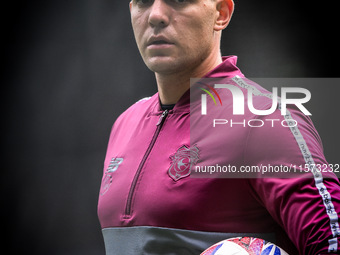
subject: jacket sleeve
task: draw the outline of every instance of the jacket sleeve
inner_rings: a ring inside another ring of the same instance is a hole
[[[252,128],[249,133],[245,146],[244,165],[286,166],[291,172],[281,172],[278,178],[272,174],[267,178],[260,175],[250,180],[255,195],[271,215],[286,232],[301,254],[310,255],[340,253],[340,247],[339,237],[340,187],[339,180],[327,162],[324,156],[321,140],[310,119],[295,109],[290,109],[287,116],[281,116],[277,110],[270,118],[278,120],[275,124],[290,118],[296,120],[298,126],[290,128],[279,125],[268,125],[261,128]],[[311,172],[313,164],[318,165],[319,171]]]

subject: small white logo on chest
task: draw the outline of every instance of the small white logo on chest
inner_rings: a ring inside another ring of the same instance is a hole
[[[114,172],[118,169],[119,165],[123,162],[123,158],[117,158],[113,157],[111,160],[107,169],[107,172],[110,173]]]

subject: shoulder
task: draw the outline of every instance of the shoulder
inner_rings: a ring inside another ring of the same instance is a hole
[[[309,116],[304,114],[297,106],[288,104],[286,112],[282,111],[281,99],[277,96],[277,92],[273,93],[266,90],[256,83],[244,78],[235,78],[235,83],[243,89],[245,89],[244,93],[247,93],[248,105],[254,107],[246,113],[249,124],[249,130],[246,141],[245,154],[245,158],[252,163],[268,160],[268,163],[304,163],[306,157],[311,157],[322,158],[324,162],[322,143],[317,131],[314,126],[312,121]],[[251,97],[251,102],[248,101]],[[261,148],[259,151],[259,145]]]
[[[146,97],[139,100],[126,109],[125,111],[120,114],[113,124],[111,129],[110,136],[123,132],[124,133],[128,130],[139,125],[148,115],[151,112],[157,107],[158,103],[158,93],[157,93],[150,97]]]
[[[117,118],[116,123],[132,117],[134,119],[138,116],[144,115],[154,110],[155,106],[156,108],[158,104],[158,93],[157,93],[150,97],[145,97],[137,101],[128,108]]]

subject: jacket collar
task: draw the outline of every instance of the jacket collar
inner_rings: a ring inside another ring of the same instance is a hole
[[[243,73],[240,70],[236,65],[237,63],[237,56],[225,56],[227,57],[222,57],[222,63],[206,74],[203,78],[232,78],[236,76],[237,75],[241,77],[244,77]],[[190,110],[190,90],[191,89],[187,90],[176,104],[173,110],[176,111],[184,111],[189,112]],[[159,105],[157,106],[160,107]],[[159,100],[158,103],[159,104]]]
[[[236,65],[237,65],[237,56],[226,56],[221,58],[223,62],[216,67],[205,75],[205,76],[201,78],[232,78],[236,76],[237,75],[241,77],[244,77],[243,73],[240,70]],[[190,112],[190,89],[188,89],[179,100],[176,104],[172,111],[175,112]],[[162,111],[161,110],[159,98],[159,94],[157,93],[153,96],[155,96],[155,104],[153,108],[153,114],[159,115]]]

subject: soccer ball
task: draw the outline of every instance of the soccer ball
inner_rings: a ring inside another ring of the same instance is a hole
[[[210,247],[200,255],[289,255],[285,251],[280,248],[272,243],[266,241],[262,239],[250,237],[239,237],[235,238],[232,238],[224,240]]]

